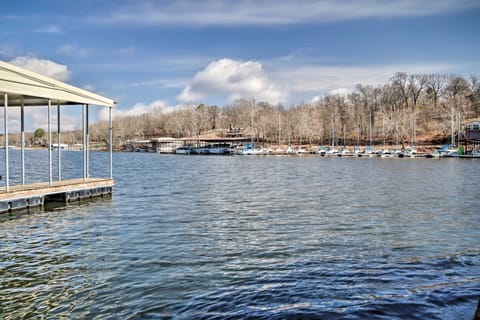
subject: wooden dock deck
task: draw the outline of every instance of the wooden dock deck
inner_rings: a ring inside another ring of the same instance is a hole
[[[10,186],[9,193],[2,189],[0,192],[0,213],[10,212],[15,210],[28,209],[34,207],[42,207],[49,202],[60,202],[67,203],[73,201],[92,198],[107,195],[111,195],[114,183],[114,179],[102,178],[90,178],[86,179],[74,179],[59,181],[53,181],[50,186],[48,182],[44,182],[22,185]]]

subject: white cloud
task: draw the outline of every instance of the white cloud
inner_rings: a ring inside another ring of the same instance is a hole
[[[15,52],[18,51],[18,50],[15,45],[2,43],[4,44],[0,44],[0,57],[10,57],[15,56]]]
[[[167,113],[172,111],[176,107],[169,106],[163,101],[157,100],[147,104],[141,103],[137,103],[129,109],[121,109],[117,107],[112,108],[112,118],[117,118],[129,116],[137,116],[150,113],[156,112]],[[106,121],[109,119],[108,108],[102,108],[99,112],[99,120]]]
[[[87,56],[88,55],[88,51],[84,48],[79,48],[78,46],[71,44],[65,44],[61,46],[55,51],[58,53],[66,56],[70,56],[79,58],[83,58]]]
[[[181,101],[188,102],[192,102],[215,97],[226,97],[231,101],[241,98],[249,98],[254,97],[260,101],[267,101],[273,103],[283,102],[287,96],[286,90],[282,90],[275,82],[271,80],[262,66],[259,62],[251,61],[237,61],[229,59],[221,59],[212,62],[203,70],[197,73],[193,79],[178,97]]]
[[[139,3],[135,1],[114,11],[110,15],[106,15],[96,18],[97,21],[105,23],[127,23],[135,25],[159,25],[164,24],[187,25],[266,25],[295,24],[311,22],[319,23],[362,18],[378,17],[382,18],[396,16],[421,16],[439,14],[453,11],[479,7],[479,2],[468,0],[437,0],[433,6],[430,2],[411,0],[392,0],[388,1],[370,0],[347,0],[343,1],[329,0],[266,0],[262,1],[244,0],[231,1],[223,0],[198,1],[193,0],[174,0],[170,1],[150,1]]]
[[[156,87],[177,88],[181,88],[187,86],[187,81],[183,80],[171,78],[169,79],[159,79],[149,80],[138,82],[136,82],[129,84],[133,87]]]
[[[54,25],[49,25],[49,26],[42,28],[36,29],[35,32],[40,33],[48,33],[53,34],[57,33],[62,33],[62,31],[58,26]]]
[[[126,58],[132,57],[136,52],[137,50],[135,46],[130,46],[122,48],[116,50],[116,53],[120,56]]]
[[[47,130],[48,126],[48,112],[46,107],[36,107],[34,108],[25,108],[25,128],[26,132],[33,132],[35,129],[40,128]],[[81,107],[61,107],[61,131],[68,131],[80,129],[82,125],[81,120]],[[21,128],[20,108],[12,108],[9,111],[9,132],[14,133],[20,132]],[[51,112],[51,128],[52,132],[57,132],[57,113],[56,106],[53,106]],[[2,124],[2,128],[0,131],[4,129]]]
[[[343,88],[338,88],[333,90],[332,91],[331,89],[330,94],[335,95],[345,96],[349,94],[351,91],[351,89]]]
[[[24,56],[20,56],[10,61],[11,64],[18,66],[23,68],[54,79],[65,82],[70,78],[70,72],[67,66],[59,64],[49,60],[40,59],[32,57]]]
[[[84,89],[91,92],[95,91],[95,87],[91,84],[88,84],[84,85],[83,89]]]
[[[352,92],[353,88],[347,89],[349,88],[337,88],[339,89],[334,89],[328,92],[329,95],[333,95],[346,96],[350,93]],[[323,98],[324,97],[320,95],[316,95],[311,99],[311,103],[315,104]]]
[[[392,76],[397,72],[405,72],[410,74],[443,73],[451,71],[459,67],[458,65],[438,64],[421,64],[417,65],[382,65],[360,66],[322,66],[314,65],[292,66],[275,66],[276,71],[270,74],[278,80],[287,82],[293,94],[297,96],[314,95],[330,93],[336,94],[339,93],[345,94],[354,89],[357,84],[370,85],[379,85],[387,83]]]
[[[82,128],[81,117],[81,107],[69,108],[61,107],[61,132],[77,130]],[[47,131],[48,125],[48,113],[47,108],[29,109],[28,107],[25,112],[26,117],[30,117],[30,121],[26,122],[29,126],[29,130],[33,131],[37,128],[42,128]],[[52,132],[57,132],[57,112],[56,107],[53,107],[51,113],[51,128]]]

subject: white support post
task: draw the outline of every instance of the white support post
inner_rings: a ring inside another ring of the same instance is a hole
[[[53,178],[52,180],[53,173],[52,154],[52,141],[51,122],[51,100],[48,100],[48,117],[47,115],[48,121],[48,148],[49,168],[49,186],[52,186]]]
[[[85,103],[82,107],[82,112],[83,132],[83,180],[86,181],[87,177],[87,169],[86,165],[87,159],[87,155],[86,150],[87,146],[87,140],[86,135],[87,137],[86,130],[86,107]]]
[[[61,151],[62,151],[60,146],[61,142],[61,128],[60,123],[61,125],[60,116],[60,104],[57,104],[57,130],[58,156],[58,181],[61,181]]]
[[[109,158],[110,156],[109,163],[109,169],[110,167],[109,173],[110,179],[113,179],[113,155],[112,157],[113,151],[113,134],[112,115],[112,107],[109,107]]]
[[[88,180],[89,176],[89,106],[87,103],[86,108],[86,142],[85,146],[86,152],[86,177]]]
[[[25,185],[25,137],[24,118],[24,104],[22,101],[21,110],[21,173],[22,185]]]
[[[8,137],[8,94],[4,93],[4,134],[5,156],[5,191],[9,193],[9,158]]]

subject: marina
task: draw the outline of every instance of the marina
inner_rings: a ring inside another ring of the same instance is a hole
[[[456,158],[480,158],[480,121],[465,122],[463,131],[458,134],[463,138],[453,139],[450,145],[408,145],[391,144],[375,145],[372,138],[371,144],[363,145],[334,144],[330,145],[300,144],[283,144],[275,143],[269,140],[254,139],[252,132],[253,125],[247,129],[240,128],[224,130],[214,130],[201,137],[170,138],[172,137],[154,138],[147,140],[129,140],[125,151],[191,155],[199,154],[204,155],[254,155],[258,156],[273,155],[304,155],[313,154],[325,157],[358,157],[405,158],[441,158],[445,157]]]
[[[288,146],[278,146],[266,147],[262,145],[258,146],[254,144],[238,144],[226,142],[215,145],[206,144],[201,147],[196,147],[189,145],[182,145],[180,141],[179,147],[173,147],[169,149],[158,152],[146,147],[140,147],[135,150],[137,152],[144,152],[183,155],[238,155],[243,156],[247,155],[260,156],[291,156],[314,155],[325,157],[347,157],[380,158],[466,158],[473,159],[480,158],[480,152],[474,151],[467,153],[458,152],[459,148],[431,147],[423,148],[421,152],[414,148],[402,149],[395,148],[391,149],[376,149],[360,146],[337,148],[329,146],[320,146],[316,147],[308,146],[298,146],[294,147]]]

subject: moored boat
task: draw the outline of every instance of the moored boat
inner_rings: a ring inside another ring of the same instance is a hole
[[[209,148],[205,147],[197,147],[199,148],[194,148],[190,151],[194,154],[208,154],[209,152]]]
[[[230,149],[226,147],[210,147],[212,148],[208,148],[208,153],[211,154],[226,154],[230,153]]]
[[[176,149],[175,148],[175,153],[178,154],[191,154],[192,149],[189,147],[180,147]]]

